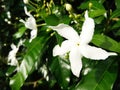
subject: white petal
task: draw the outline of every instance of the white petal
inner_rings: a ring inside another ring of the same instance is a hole
[[[8,55],[8,62],[10,62],[15,56],[16,58],[16,52],[15,52],[12,50],[11,50]]]
[[[28,4],[29,1],[28,0],[24,0],[22,1],[26,4]]]
[[[94,32],[94,26],[95,28],[94,20],[92,18],[88,17],[88,12],[86,10],[85,15],[85,20],[83,24],[82,29],[80,36],[81,44],[88,44],[92,39]]]
[[[49,27],[58,32],[58,34],[59,34],[63,37],[70,40],[78,41],[79,40],[79,36],[77,32],[71,27],[68,25],[64,24],[60,24],[56,26],[51,26]]]
[[[26,15],[31,16],[31,14],[27,11],[27,7],[25,5],[24,10]]]
[[[11,48],[15,50],[17,48],[16,45],[12,43],[11,46]]]
[[[22,19],[19,20],[19,21],[25,24],[25,21]]]
[[[9,54],[14,56],[14,54],[16,54],[19,48],[20,47],[15,46],[17,45],[11,44],[11,48],[13,49],[9,52]]]
[[[85,46],[80,46],[80,50],[83,56],[85,56],[87,58],[98,60],[105,59],[112,55],[117,55],[117,54],[112,52],[108,52],[100,48],[98,48],[93,46],[87,45],[83,45]]]
[[[31,16],[26,20],[25,24],[26,28],[32,29],[33,31],[33,29],[36,30],[37,28],[36,21],[34,17],[32,16]]]
[[[70,50],[73,45],[71,44],[73,43],[68,40],[66,40],[62,42],[61,46],[57,45],[53,48],[53,56],[62,55],[63,55],[70,51]]]
[[[70,51],[69,58],[71,66],[72,73],[77,77],[79,77],[82,67],[82,60],[81,62],[82,55],[80,53],[78,48],[74,48]]]
[[[30,41],[28,42],[31,42],[35,37],[36,39],[37,34],[37,30],[32,30],[31,33]]]
[[[25,21],[21,19],[20,22],[24,23],[26,27],[26,28],[30,29],[34,30],[32,29],[37,30],[37,27],[35,18],[28,12],[26,7],[24,7],[25,13],[28,17],[29,16],[27,20]]]
[[[19,65],[18,64],[18,62],[16,58],[17,57],[13,57],[12,59],[8,61],[8,65],[15,66]]]
[[[11,46],[12,50],[9,52],[8,57],[8,65],[15,65],[13,66],[17,65],[17,63],[16,54],[19,48],[18,46],[18,48],[13,44],[11,44]]]

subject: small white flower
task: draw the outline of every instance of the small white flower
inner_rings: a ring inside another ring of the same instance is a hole
[[[79,77],[81,69],[82,69],[82,62],[81,60],[83,56],[90,59],[101,60],[103,60],[107,58],[108,56],[113,55],[117,55],[117,54],[112,52],[108,52],[100,48],[94,47],[95,46],[90,46],[89,43],[92,39],[94,32],[94,26],[95,28],[94,20],[92,18],[88,17],[88,13],[86,10],[85,15],[85,20],[83,24],[81,33],[79,36],[78,34],[73,28],[68,25],[64,24],[60,24],[56,26],[50,26],[50,28],[52,28],[54,30],[63,37],[67,39],[68,40],[63,41],[61,45],[62,46],[57,45],[54,47],[53,52],[53,56],[62,55],[66,55],[64,54],[69,53],[69,58],[71,66],[72,73],[76,76]]]
[[[35,18],[28,12],[26,7],[24,7],[25,13],[28,17],[29,16],[27,20],[25,21],[22,19],[19,21],[25,24],[25,27],[32,30],[31,32],[30,43],[35,37],[36,39],[37,33],[37,27]]]
[[[43,65],[40,69],[41,73],[42,73],[44,78],[48,81],[49,79],[48,73],[46,65]]]
[[[25,40],[21,41],[23,40],[20,40],[17,46],[13,44],[11,44],[11,46],[12,50],[9,52],[8,57],[8,65],[15,66],[19,65],[18,64],[18,62],[16,56],[17,51],[18,53],[19,48],[23,43],[24,41]]]
[[[13,49],[9,52],[8,57],[8,65],[15,66],[19,63],[18,62],[16,58],[16,53],[17,53],[19,48],[14,45],[15,44],[11,44],[11,48]]]

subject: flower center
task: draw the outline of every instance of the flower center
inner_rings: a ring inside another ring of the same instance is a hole
[[[81,43],[77,43],[77,46],[81,45],[79,44]]]

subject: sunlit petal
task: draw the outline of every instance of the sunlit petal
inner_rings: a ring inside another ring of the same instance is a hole
[[[63,55],[70,51],[72,46],[72,43],[68,40],[66,40],[62,42],[61,47],[60,45],[56,45],[53,49],[53,56],[62,55]]]
[[[63,37],[70,40],[78,41],[79,40],[79,36],[77,32],[71,27],[68,25],[64,24],[60,24],[56,26],[51,26],[49,27],[58,32],[58,34],[59,34]]]
[[[31,14],[27,11],[27,7],[25,5],[24,10],[26,15],[31,16]]]
[[[26,21],[25,25],[27,29],[28,28],[30,29],[34,30],[32,29],[36,30],[37,29],[36,22],[35,18],[32,16],[30,16]]]
[[[12,65],[16,66],[17,64],[16,54],[18,51],[19,47],[18,47],[13,44],[11,44],[11,46],[12,50],[9,52],[8,57],[8,65]]]
[[[26,7],[24,7],[25,13],[28,17],[29,16],[27,20],[25,21],[21,19],[20,22],[24,23],[26,27],[26,28],[34,30],[37,30],[37,27],[35,18],[28,12]]]
[[[36,39],[37,34],[37,30],[32,30],[31,32],[30,43],[35,37]]]
[[[14,45],[12,42],[11,47],[15,52],[17,48],[15,44]]]
[[[80,53],[78,48],[72,48],[71,52],[70,50],[69,58],[71,66],[72,73],[76,76],[79,77],[82,67],[82,60],[81,62],[82,55]]]
[[[94,32],[94,26],[95,28],[94,20],[88,16],[88,11],[86,11],[85,14],[85,20],[83,24],[81,34],[80,33],[80,38],[81,44],[88,44],[92,39]]]
[[[23,0],[24,3],[27,4],[30,2],[27,0]]]
[[[7,59],[10,61],[8,61],[8,65],[15,66],[17,66],[18,62],[16,58],[17,57],[12,57],[11,59]]]
[[[117,54],[112,52],[108,52],[100,48],[98,48],[93,46],[87,45],[83,45],[85,46],[81,46],[80,49],[81,52],[83,56],[85,56],[87,58],[98,60],[102,60],[103,58],[103,60],[107,58],[112,55],[117,55]]]

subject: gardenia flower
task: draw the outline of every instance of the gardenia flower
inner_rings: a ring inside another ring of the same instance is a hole
[[[68,25],[64,24],[60,24],[56,26],[50,26],[50,28],[52,28],[54,30],[60,35],[65,38],[67,39],[61,43],[63,44],[59,45],[56,45],[53,49],[53,56],[57,56],[57,55],[61,56],[66,55],[67,52],[69,55],[69,57],[71,68],[72,73],[76,76],[79,77],[82,67],[82,62],[81,60],[83,56],[90,59],[101,60],[103,60],[107,58],[108,56],[113,55],[117,55],[117,54],[112,52],[108,52],[100,48],[94,47],[95,46],[90,46],[89,43],[92,39],[94,32],[94,26],[95,28],[94,20],[88,16],[88,11],[86,11],[85,14],[85,20],[83,24],[81,33],[79,36],[78,34],[73,28]]]
[[[21,19],[20,22],[23,22],[25,25],[25,27],[32,30],[31,32],[30,43],[35,37],[36,39],[37,33],[37,27],[35,18],[28,12],[26,7],[24,7],[25,13],[28,17],[29,15],[29,18],[25,21]]]

